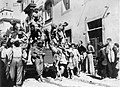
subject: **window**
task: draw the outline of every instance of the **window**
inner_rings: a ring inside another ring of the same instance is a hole
[[[91,29],[102,27],[102,18],[98,19],[93,21],[91,21],[87,23],[90,30],[93,30]]]
[[[48,0],[45,4],[45,23],[47,23],[51,22],[52,18],[52,2],[51,2]]]
[[[2,14],[3,16],[3,13]]]
[[[7,11],[6,14],[7,16]]]
[[[71,9],[70,8],[70,0],[63,0],[63,2],[65,10]]]
[[[65,30],[66,37],[67,37],[69,42],[72,42],[72,33],[70,28],[69,30]]]
[[[69,12],[70,10],[70,0],[62,0],[62,15],[64,15],[64,14]]]

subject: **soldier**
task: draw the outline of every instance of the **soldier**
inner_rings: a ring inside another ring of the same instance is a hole
[[[34,43],[33,47],[31,49],[31,56],[33,60],[34,58],[35,67],[36,65],[36,70],[38,74],[38,79],[39,81],[44,82],[42,75],[43,71],[43,65],[44,63],[43,58],[45,54],[43,52],[43,42],[39,41],[41,42],[38,42]]]

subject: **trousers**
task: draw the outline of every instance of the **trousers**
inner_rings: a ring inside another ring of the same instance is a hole
[[[41,55],[41,58],[36,58],[35,61],[36,70],[39,76],[41,76],[43,72],[43,60]]]
[[[86,67],[88,71],[89,70],[90,74],[94,75],[95,73],[94,64],[93,59],[93,55],[91,54],[89,54],[87,55],[88,59],[86,63]],[[88,68],[89,66],[89,69]]]
[[[22,79],[23,79],[22,71],[23,72],[23,63],[22,63],[22,59],[19,56],[18,58],[13,58],[10,66],[10,77],[11,77],[12,81],[15,81],[15,79],[16,79],[16,85],[22,85]],[[16,78],[15,78],[16,77]]]

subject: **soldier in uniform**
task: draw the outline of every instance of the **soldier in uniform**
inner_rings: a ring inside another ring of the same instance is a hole
[[[45,54],[43,52],[43,42],[41,41],[39,42],[34,43],[33,47],[31,49],[31,56],[34,61],[35,67],[36,65],[36,70],[38,74],[38,78],[39,76],[38,80],[42,82],[44,82],[42,75],[43,71],[43,65],[44,63],[43,58]]]

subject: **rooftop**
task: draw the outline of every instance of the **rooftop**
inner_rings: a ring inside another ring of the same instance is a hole
[[[13,11],[13,10],[7,7],[4,7],[0,9],[0,13],[4,11],[14,12]]]

